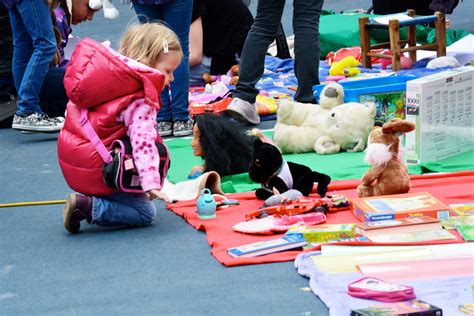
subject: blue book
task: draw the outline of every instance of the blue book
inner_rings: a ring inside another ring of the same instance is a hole
[[[254,257],[290,249],[301,247],[307,244],[307,242],[301,234],[296,234],[292,235],[287,235],[279,238],[257,242],[240,246],[227,249],[228,254],[233,257]]]

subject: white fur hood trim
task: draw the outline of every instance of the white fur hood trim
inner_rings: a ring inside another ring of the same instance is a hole
[[[391,145],[387,145],[380,143],[372,143],[368,145],[365,156],[365,159],[364,159],[366,163],[371,165],[378,166],[384,165],[393,158],[393,156],[390,150]]]

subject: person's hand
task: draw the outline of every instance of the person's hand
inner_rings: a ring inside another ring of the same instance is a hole
[[[147,192],[149,199],[152,200],[156,198],[157,199],[161,199],[168,203],[170,203],[171,202],[168,196],[164,193],[159,190],[155,189],[152,189]]]

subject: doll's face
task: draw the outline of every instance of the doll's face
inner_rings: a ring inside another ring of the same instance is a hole
[[[192,139],[191,148],[192,146],[194,156],[197,156],[202,157],[204,154],[202,147],[200,143],[199,139],[201,135],[197,124],[195,124],[193,128],[193,141]]]

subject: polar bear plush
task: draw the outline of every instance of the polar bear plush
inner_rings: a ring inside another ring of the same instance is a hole
[[[282,100],[279,106],[273,138],[277,146],[285,153],[301,153],[314,151],[319,154],[332,154],[342,151],[356,152],[365,150],[369,133],[373,127],[376,108],[374,104],[363,104],[354,102],[343,103],[344,95],[342,85],[335,83],[331,83],[322,90],[319,104],[306,104],[294,102],[290,100]]]

